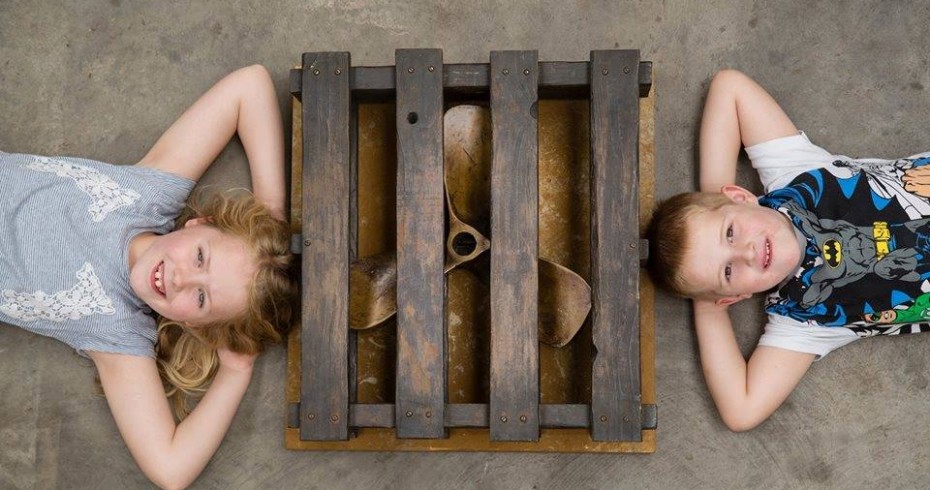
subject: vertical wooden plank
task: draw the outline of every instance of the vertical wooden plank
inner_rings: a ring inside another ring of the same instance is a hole
[[[591,181],[592,217],[592,324],[595,353],[592,374],[592,438],[598,441],[641,441],[641,389],[639,329],[639,257],[638,132],[639,115],[638,82],[639,50],[591,51],[591,153],[592,177]]]
[[[348,279],[350,243],[350,126],[349,53],[329,53],[304,53],[302,82],[303,110],[302,234],[304,238],[302,260],[301,400],[300,437],[304,440],[344,440],[348,438]]]
[[[397,194],[397,302],[398,306],[397,333],[396,427],[398,438],[440,438],[445,436],[444,421],[445,399],[445,281],[443,267],[444,253],[443,126],[442,51],[435,49],[396,50],[395,63],[397,94],[396,116],[398,163]]]
[[[537,117],[538,55],[536,51],[492,51],[491,56],[491,98],[493,149],[491,185],[492,207],[491,234],[494,244],[491,250],[491,368],[490,419],[491,441],[535,441],[539,439],[538,304],[538,212]]]

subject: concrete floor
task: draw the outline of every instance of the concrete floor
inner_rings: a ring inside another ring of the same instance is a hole
[[[354,64],[392,64],[395,47],[442,47],[446,62],[486,62],[491,49],[538,49],[541,60],[586,60],[590,49],[638,47],[655,69],[657,197],[695,188],[695,143],[704,93],[712,73],[727,66],[745,70],[768,88],[813,141],[835,152],[858,156],[904,156],[928,149],[926,114],[930,114],[930,42],[926,27],[930,6],[927,2],[713,1],[444,1],[280,1],[133,2],[116,0],[48,1],[0,0],[0,148],[13,152],[77,155],[118,163],[134,163],[183,109],[223,74],[244,64],[263,63],[275,74],[282,109],[288,109],[287,72],[304,51],[349,50]],[[657,300],[657,387],[659,407],[658,452],[649,456],[497,454],[369,454],[289,452],[283,448],[285,362],[281,347],[260,359],[254,381],[225,442],[194,486],[198,488],[627,488],[810,488],[920,488],[930,483],[930,398],[928,394],[930,335],[861,341],[818,362],[784,406],[765,424],[748,434],[730,434],[718,419],[702,379],[688,303],[660,294]],[[0,324],[0,488],[150,488],[119,437],[104,400],[95,394],[91,364],[55,341]],[[232,147],[205,180],[223,185],[248,183],[242,148]],[[760,334],[759,301],[736,306],[737,336],[747,355]],[[759,189],[751,168],[741,169],[740,182]]]

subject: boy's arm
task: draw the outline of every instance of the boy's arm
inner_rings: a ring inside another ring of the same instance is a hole
[[[759,345],[746,363],[739,350],[726,307],[716,305],[713,301],[694,299],[695,323],[703,372],[711,395],[725,424],[733,431],[744,431],[755,427],[767,418],[777,409],[799,382],[814,360],[815,355]]]
[[[199,180],[234,135],[238,133],[248,158],[254,195],[258,201],[264,204],[276,218],[284,220],[285,193],[283,124],[273,83],[267,69],[260,65],[254,65],[234,71],[215,84],[175,121],[138,164],[155,168],[194,180]]]
[[[741,145],[750,146],[777,138],[797,134],[797,129],[775,100],[760,86],[747,76],[735,70],[724,70],[717,73],[711,83],[705,104],[700,131],[700,191],[718,192],[723,185],[735,183],[737,159]]]

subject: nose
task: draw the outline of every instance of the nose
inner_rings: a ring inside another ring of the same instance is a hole
[[[743,261],[750,265],[754,264],[756,255],[755,250],[753,243],[747,241],[741,245],[737,252],[739,258]]]
[[[202,273],[197,269],[181,265],[175,267],[172,277],[172,284],[176,290],[183,290],[192,287],[199,286],[202,279],[201,277]]]

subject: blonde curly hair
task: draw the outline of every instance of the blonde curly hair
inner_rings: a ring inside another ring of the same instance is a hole
[[[217,348],[224,347],[236,353],[253,355],[262,352],[266,345],[281,342],[296,315],[296,301],[298,293],[297,270],[298,262],[290,251],[290,234],[286,224],[272,217],[266,208],[247,191],[232,191],[205,197],[202,193],[194,196],[176,222],[176,229],[181,229],[188,220],[205,216],[208,224],[221,231],[244,241],[257,266],[257,271],[250,286],[247,309],[242,315],[208,325],[193,328],[164,317],[159,317],[156,351],[158,369],[174,412],[182,420],[191,410],[189,402],[202,396],[212,381],[219,366]]]

